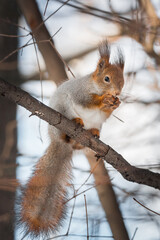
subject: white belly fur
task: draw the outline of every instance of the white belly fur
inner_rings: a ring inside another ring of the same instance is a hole
[[[106,118],[106,114],[98,109],[93,109],[85,108],[79,105],[75,105],[74,108],[75,111],[77,115],[77,117],[81,118],[83,120],[85,129],[87,129],[96,128],[100,130],[107,117]]]

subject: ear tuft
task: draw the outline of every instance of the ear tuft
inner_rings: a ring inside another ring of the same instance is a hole
[[[125,61],[124,56],[122,52],[121,48],[118,47],[117,50],[117,58],[115,64],[119,66],[123,71],[124,68],[124,63]]]
[[[99,52],[101,57],[107,57],[109,62],[110,54],[110,47],[107,40],[106,40],[102,42],[99,47]]]

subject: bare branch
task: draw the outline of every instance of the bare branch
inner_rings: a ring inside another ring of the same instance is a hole
[[[139,201],[137,199],[133,198],[134,202],[135,201],[140,205],[149,211],[150,211],[155,214],[160,216],[160,213],[154,211],[147,207]]]
[[[49,40],[51,36],[50,35],[43,21],[39,10],[37,4],[35,0],[17,0],[20,7],[31,29],[37,43],[40,51],[45,61],[46,65],[50,78],[54,80],[55,82],[59,84],[61,80],[62,81],[63,81],[68,78],[64,69],[64,64],[60,57],[58,56],[57,52],[53,46],[51,46],[50,42],[46,41],[44,44],[40,43],[40,41]]]
[[[59,113],[43,104],[28,94],[28,93],[17,87],[8,83],[0,78],[0,95],[7,98],[12,101],[22,106],[28,110],[34,115],[48,122],[49,124],[54,126],[78,142],[85,146],[90,148],[96,152],[97,152],[98,156],[104,159],[108,163],[112,165],[117,171],[119,171],[124,178],[129,181],[150,186],[155,188],[160,189],[160,173],[155,173],[145,169],[135,167],[128,163],[122,156],[109,146],[104,144],[103,142],[96,138],[89,132],[81,127],[76,125],[74,122],[69,120],[65,117]]]
[[[44,12],[44,16],[45,16],[47,9],[49,1],[50,0],[47,0],[47,1]]]
[[[76,1],[72,1],[72,3],[68,2],[67,1],[67,5],[74,8],[83,13],[87,14],[103,19],[110,21],[112,21],[116,23],[125,24],[123,23],[127,24],[131,21],[130,19],[123,17],[119,15],[118,14],[115,18],[112,13],[108,11],[104,11],[104,10],[93,7],[90,6],[82,3],[83,2]],[[64,4],[66,2],[63,0],[55,0],[57,1]]]
[[[89,240],[89,234],[88,221],[88,217],[87,206],[86,195],[84,194],[85,207],[86,213],[86,217],[87,231],[87,240]]]

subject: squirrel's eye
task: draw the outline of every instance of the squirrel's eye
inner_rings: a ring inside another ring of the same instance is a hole
[[[110,79],[107,75],[104,80],[107,82],[110,82]]]

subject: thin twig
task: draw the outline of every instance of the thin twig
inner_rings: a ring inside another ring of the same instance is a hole
[[[66,0],[68,1],[62,2],[64,3],[51,14],[45,19],[34,29],[33,33],[39,29],[42,25],[44,25],[45,22],[59,11],[62,7],[66,5],[70,0]]]
[[[50,39],[49,42],[52,47],[53,49],[54,47],[54,49],[58,55],[59,57],[62,61],[66,67],[67,69],[75,79],[75,76],[68,65],[64,60],[60,54],[55,47],[52,41]]]
[[[137,200],[138,199],[133,198],[134,202],[135,201],[140,205],[149,211],[150,211],[155,214],[160,216],[160,213],[158,213],[154,211],[147,207]]]
[[[94,188],[98,186],[100,184],[96,184],[96,185],[91,186],[93,187],[88,188],[85,190],[77,194],[77,193],[65,202],[65,204],[78,196]]]
[[[90,172],[89,176],[87,178],[80,186],[76,191],[76,194],[82,187],[83,186],[87,183],[87,182],[93,173],[99,163],[102,159],[101,158],[99,159],[98,160],[95,165],[94,167]]]
[[[31,43],[29,43],[32,39],[32,37],[23,45],[11,52],[6,56],[2,59],[0,60],[0,64],[6,60],[14,54],[26,47],[33,45],[36,43],[36,44],[41,43],[51,42],[50,41],[56,34],[57,36],[57,34],[62,28],[61,26],[49,39],[45,40],[36,41]],[[27,33],[27,37],[29,35],[33,36],[32,35],[31,31],[28,35]]]
[[[124,121],[115,115],[113,114],[112,113],[113,117],[114,117],[121,122],[124,123]]]
[[[17,27],[18,28],[24,29],[23,30],[28,32],[30,35],[30,30],[28,29],[25,28],[27,27],[22,27],[22,26],[11,21],[7,19],[0,18],[0,21],[2,21],[6,23]]]
[[[107,20],[117,22],[115,23],[120,23],[124,22],[129,23],[132,21],[130,19],[120,16],[116,17],[114,16],[113,18],[113,14],[109,12],[105,11],[101,9],[95,8],[88,5],[86,5],[80,2],[76,1],[80,6],[76,5],[74,1],[74,4],[73,2],[71,3],[67,3],[67,5],[79,10],[80,11],[83,13],[89,14],[94,16],[97,17]],[[64,1],[62,0],[55,0],[61,3],[64,3]]]
[[[30,35],[30,33],[29,33],[25,35],[11,35],[0,33],[1,38],[2,37],[15,38],[19,38],[26,37]]]
[[[133,236],[132,236],[131,240],[134,240],[134,238],[137,232],[138,228],[139,227],[137,227],[134,232]]]
[[[70,234],[69,233],[70,228],[72,219],[75,206],[76,198],[74,198],[74,201],[71,214],[69,222],[68,229],[66,235]]]
[[[89,235],[88,222],[88,217],[87,206],[86,195],[84,195],[85,207],[86,213],[86,217],[87,231],[87,240],[89,240]]]
[[[96,238],[101,239],[99,238],[110,239],[114,239],[113,236],[106,236],[102,235],[104,236],[96,235],[91,235],[88,237],[92,238]],[[75,237],[79,237],[77,238],[82,237],[84,237],[82,238],[87,237],[87,235],[77,234],[70,234],[67,236]],[[62,235],[59,235],[48,239],[46,240],[50,240],[62,237],[66,237],[66,234]]]
[[[36,56],[38,68],[39,70],[40,79],[41,87],[41,100],[43,103],[43,92],[42,79],[42,74],[39,60],[38,55],[38,53],[36,43],[34,38],[33,37],[33,42]]]
[[[45,8],[43,16],[44,15],[45,17],[46,11],[48,6],[49,0],[47,0],[47,1]]]
[[[14,54],[18,52],[20,50],[26,47],[27,46],[34,44],[35,43],[29,44],[29,42],[33,39],[31,38],[26,42],[28,43],[26,43],[22,46],[16,49],[10,53],[1,60],[0,59],[0,63],[4,62],[6,60]]]
[[[43,91],[42,78],[42,74],[40,66],[40,64],[38,56],[37,48],[34,37],[33,39],[34,46],[37,62],[37,63],[39,71],[40,78],[41,90],[41,100],[43,103]],[[40,141],[43,143],[41,132],[41,119],[39,119],[39,128],[38,126],[39,131]]]

